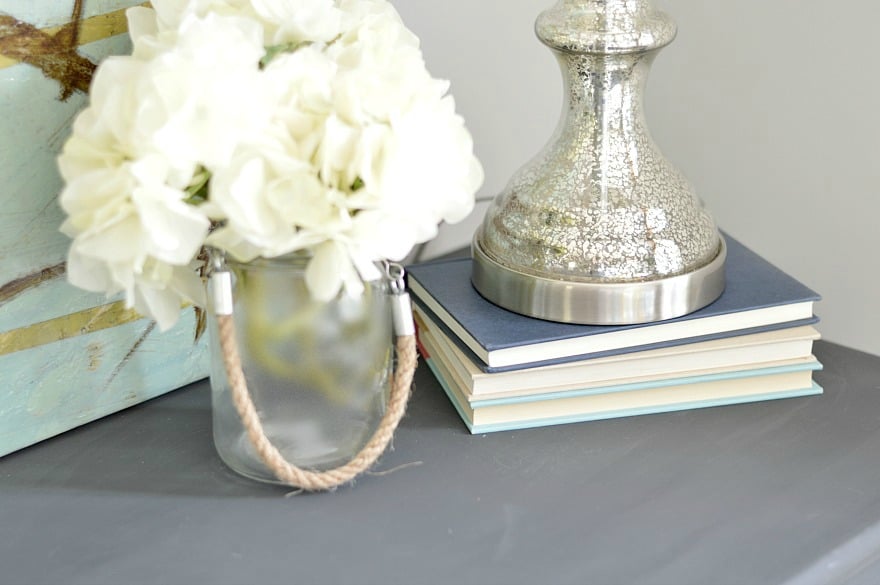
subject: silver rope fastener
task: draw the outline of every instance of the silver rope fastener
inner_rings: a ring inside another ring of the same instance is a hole
[[[392,294],[391,296],[393,324],[395,333],[398,337],[415,335],[415,327],[413,316],[410,296],[406,290],[405,278],[405,269],[398,263],[385,262],[385,274],[389,281]]]

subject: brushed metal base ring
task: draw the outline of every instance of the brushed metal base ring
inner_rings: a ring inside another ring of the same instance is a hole
[[[473,265],[472,282],[478,292],[492,303],[514,312],[545,320],[568,323],[599,325],[616,325],[639,324],[665,320],[691,313],[715,301],[725,289],[725,264],[727,249],[723,236],[717,256],[706,265],[689,273],[650,281],[626,283],[601,283],[547,278],[524,273],[498,263],[481,248],[478,232],[472,244]]]

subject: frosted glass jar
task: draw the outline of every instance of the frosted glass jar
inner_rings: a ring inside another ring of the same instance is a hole
[[[393,362],[393,345],[391,311],[386,281],[366,282],[366,291],[359,299],[341,294],[328,303],[312,300],[305,284],[306,258],[296,256],[245,263],[227,262],[233,278],[234,315],[242,368],[266,435],[290,464],[320,472],[348,462],[371,438],[379,424],[387,402]],[[221,458],[230,468],[252,479],[281,484],[259,458],[250,441],[232,399],[217,335],[216,319],[209,319],[212,358],[211,376],[214,443]]]

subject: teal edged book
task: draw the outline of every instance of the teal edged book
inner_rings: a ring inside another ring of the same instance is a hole
[[[820,296],[731,237],[725,236],[728,244],[727,286],[720,298],[705,308],[685,316],[661,322],[626,326],[595,326],[558,323],[531,318],[502,309],[483,298],[471,284],[471,260],[467,258],[437,261],[414,265],[407,269],[410,290],[418,306],[444,329],[446,336],[471,353],[487,372],[520,369],[657,348],[816,323],[813,306]]]
[[[552,392],[539,392],[516,396],[486,399],[467,395],[461,382],[435,354],[437,350],[429,336],[420,335],[420,346],[423,357],[470,432],[477,434],[694,409],[807,396],[821,394],[823,389],[813,381],[812,374],[823,366],[814,358],[801,359],[784,365],[738,370]]]

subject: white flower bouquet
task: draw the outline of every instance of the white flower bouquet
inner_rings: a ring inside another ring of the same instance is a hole
[[[204,305],[204,291],[197,267],[204,246],[217,248],[242,261],[299,252],[311,255],[305,279],[315,298],[330,299],[341,291],[359,295],[364,281],[380,277],[377,260],[404,258],[415,245],[435,237],[440,221],[455,222],[469,214],[483,176],[462,118],[458,116],[446,82],[430,77],[416,39],[387,0],[152,0],[153,8],[137,7],[128,11],[133,54],[108,58],[98,67],[90,92],[90,104],[77,118],[58,162],[65,185],[59,201],[67,216],[61,230],[73,239],[68,258],[68,278],[75,286],[110,295],[124,292],[128,304],[166,329],[176,322],[183,302]]]

